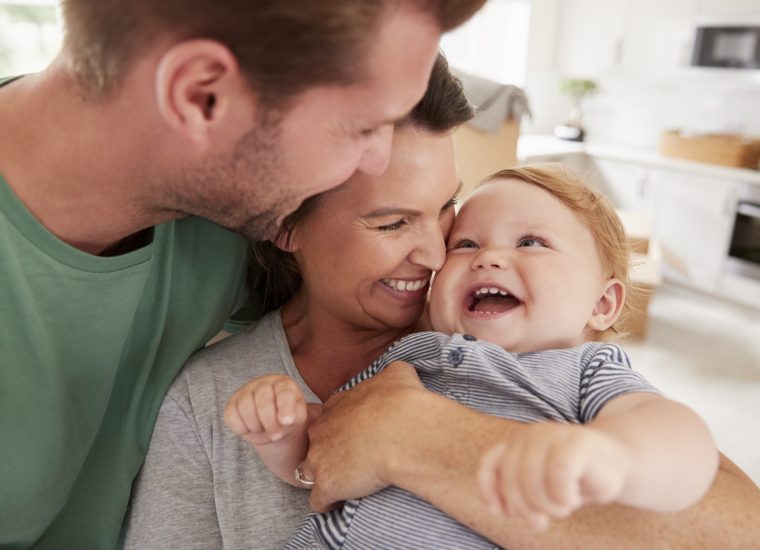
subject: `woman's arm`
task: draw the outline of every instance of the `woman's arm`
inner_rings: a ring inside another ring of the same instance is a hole
[[[565,520],[556,521],[545,531],[538,533],[521,521],[508,520],[490,513],[479,496],[476,475],[481,454],[501,440],[509,440],[510,431],[520,428],[521,423],[483,415],[453,401],[428,391],[420,383],[413,368],[394,363],[377,376],[346,392],[334,396],[326,403],[323,416],[314,423],[309,431],[311,445],[304,469],[318,481],[311,494],[312,507],[322,512],[340,500],[364,496],[390,485],[396,485],[418,495],[499,545],[516,548],[604,548],[681,547],[685,548],[748,547],[760,540],[760,490],[725,458],[708,494],[699,503],[685,511],[673,514],[657,514],[617,505],[586,507]]]
[[[130,510],[127,518],[124,549],[131,550],[158,548],[208,549],[222,547],[222,538],[217,518],[211,464],[206,451],[194,427],[194,422],[171,397],[167,395],[160,409],[145,462],[133,486]]]

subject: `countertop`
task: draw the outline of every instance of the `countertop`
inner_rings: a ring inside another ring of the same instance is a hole
[[[727,167],[664,156],[655,150],[615,145],[598,142],[573,142],[559,139],[551,135],[526,134],[519,137],[517,147],[517,157],[520,162],[527,162],[536,157],[559,156],[578,154],[664,169],[693,173],[708,177],[721,178],[760,185],[760,170]]]

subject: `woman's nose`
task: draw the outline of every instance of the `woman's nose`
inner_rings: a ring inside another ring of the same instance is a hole
[[[385,171],[388,165],[390,158],[394,126],[389,123],[380,128],[368,139],[358,165],[357,170],[370,176],[379,176]]]
[[[409,255],[409,260],[413,263],[434,271],[438,270],[443,266],[446,256],[446,251],[443,231],[440,225],[436,223],[431,225],[430,229],[422,233],[417,244]]]

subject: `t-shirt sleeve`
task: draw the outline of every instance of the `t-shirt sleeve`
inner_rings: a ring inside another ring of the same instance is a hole
[[[582,360],[580,387],[580,402],[579,421],[584,424],[594,419],[604,405],[613,398],[623,394],[636,392],[661,393],[640,374],[632,370],[629,358],[621,348],[613,344],[604,344],[590,351]]]
[[[216,512],[211,464],[207,452],[200,439],[194,419],[183,410],[175,399],[168,394],[160,409],[145,462],[133,486],[131,502],[124,537],[124,549],[137,550],[172,548],[195,549],[222,548],[222,540]]]

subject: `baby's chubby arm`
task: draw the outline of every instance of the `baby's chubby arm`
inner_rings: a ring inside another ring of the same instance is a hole
[[[586,504],[615,502],[654,511],[679,511],[697,502],[707,491],[717,471],[718,453],[708,429],[700,418],[687,407],[653,394],[637,393],[614,398],[604,407],[593,421],[585,425],[575,425],[545,422],[522,426],[511,434],[508,443],[499,444],[484,454],[478,476],[482,495],[493,511],[525,517],[536,527],[546,527],[549,517],[564,517],[574,510]]]
[[[294,470],[303,461],[308,449],[308,440],[307,429],[312,420],[319,416],[322,408],[321,404],[306,403],[303,393],[294,380],[289,377],[281,375],[266,375],[252,380],[241,387],[231,396],[224,410],[224,421],[231,431],[250,443],[270,470],[282,480],[292,485],[303,487],[294,477]]]

